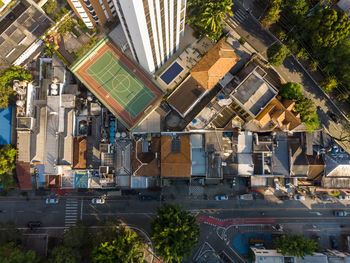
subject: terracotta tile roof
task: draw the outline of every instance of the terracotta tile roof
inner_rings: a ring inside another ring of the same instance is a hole
[[[76,169],[85,169],[86,167],[86,156],[87,146],[87,142],[86,138],[80,137],[76,137],[74,138],[73,147],[73,168]]]
[[[292,130],[301,124],[300,118],[290,110],[294,108],[294,102],[288,101],[281,101],[276,98],[274,98],[270,103],[256,118],[259,122],[261,127],[265,127],[269,122],[275,124],[270,127],[273,128],[278,126],[285,130]]]
[[[196,64],[190,72],[192,77],[204,88],[209,90],[213,88],[221,78],[223,78],[229,71],[238,61],[240,58],[234,51],[232,47],[226,43],[224,39],[222,39]]]
[[[28,162],[17,162],[16,165],[16,173],[18,180],[20,188],[20,189],[25,190],[32,190],[32,185],[30,171],[30,163]]]
[[[187,178],[191,176],[191,158],[190,154],[191,152],[190,139],[190,135],[179,135],[180,141],[180,152],[172,152],[172,136],[168,135],[163,135],[161,138],[161,169],[162,177]]]
[[[138,176],[142,177],[147,176],[160,176],[160,172],[159,157],[156,159],[156,155],[160,156],[161,138],[154,137],[151,139],[150,152],[142,152],[142,143],[141,139],[137,144],[135,140],[133,141],[132,164],[132,168],[134,176]],[[137,158],[135,157],[137,153]]]

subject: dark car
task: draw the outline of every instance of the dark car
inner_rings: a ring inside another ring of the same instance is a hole
[[[164,201],[165,199],[163,195],[160,195],[156,197],[155,200],[160,201]]]
[[[31,221],[27,223],[27,225],[30,229],[37,228],[41,226],[41,222],[39,221]]]
[[[336,123],[338,123],[338,118],[334,113],[330,112],[328,112],[328,115],[332,120],[333,121]]]
[[[337,241],[335,237],[336,236],[330,236],[330,241],[332,250],[333,249],[337,249],[338,247]]]
[[[149,195],[140,195],[139,198],[139,200],[144,201],[149,201],[153,200],[153,197]]]

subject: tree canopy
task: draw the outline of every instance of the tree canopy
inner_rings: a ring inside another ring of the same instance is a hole
[[[278,252],[282,253],[282,255],[288,255],[295,256],[303,258],[307,255],[313,255],[313,254],[318,248],[318,244],[316,241],[306,238],[303,237],[299,235],[292,235],[290,236],[278,237],[275,241],[275,246]]]
[[[284,84],[279,91],[280,95],[288,99],[295,100],[302,97],[303,95],[301,90],[302,90],[301,86],[297,83],[293,82],[291,82]]]
[[[73,249],[77,249],[79,250],[84,249],[88,244],[89,246],[90,238],[88,228],[82,221],[78,220],[75,226],[72,226],[65,232],[63,242],[64,246],[69,247]]]
[[[13,187],[14,183],[13,170],[15,167],[15,160],[16,150],[10,145],[3,145],[0,149],[0,182],[5,189],[7,189]]]
[[[304,32],[308,39],[310,39],[313,46],[316,47],[333,47],[337,46],[337,44],[348,36],[350,32],[350,20],[347,16],[345,12],[341,11],[337,11],[331,8],[321,7],[323,8],[317,8],[307,20],[304,24],[305,32]]]
[[[109,263],[113,262],[118,263],[128,262],[133,263],[142,263],[144,259],[144,255],[143,251],[144,245],[143,243],[134,231],[123,228],[120,228],[117,230],[112,231],[115,235],[113,240],[100,243],[99,245],[95,246],[93,250],[91,255],[91,259],[93,263]]]
[[[326,92],[329,93],[333,91],[338,85],[338,83],[337,79],[333,76],[329,76],[319,83],[320,87]]]
[[[196,223],[195,218],[191,213],[183,210],[181,206],[170,204],[166,204],[159,208],[158,207],[157,216],[151,223],[151,229],[152,233],[151,236],[155,247],[161,258],[163,258],[165,262],[180,262],[186,257],[191,254],[192,250],[197,244],[200,231],[199,227]]]
[[[57,2],[56,0],[48,0],[44,6],[44,8],[45,12],[49,14],[50,15],[51,15],[57,12],[58,11],[58,7]]]
[[[12,222],[0,222],[0,229],[1,227],[0,234],[0,246],[4,245],[7,243],[12,242],[16,244],[18,244],[20,240],[21,236],[21,234],[19,230],[17,229],[16,225]]]
[[[280,18],[280,14],[282,11],[281,6],[282,8],[283,0],[272,0],[271,3],[271,4],[264,17],[261,21],[263,27],[267,28],[271,25],[278,21]]]
[[[10,242],[0,247],[0,258],[2,263],[37,263],[39,262],[34,251],[26,251],[22,248],[14,243]]]
[[[314,102],[306,98],[302,93],[302,87],[298,83],[290,82],[282,86],[279,91],[280,95],[285,98],[290,99],[295,101],[295,111],[300,114],[300,120],[304,123],[307,130],[311,132],[319,127],[319,121]]]
[[[20,67],[11,67],[4,70],[0,73],[0,109],[3,108],[7,108],[9,104],[11,95],[15,94],[12,87],[14,79],[15,80],[30,80],[32,79],[32,75],[22,68]]]
[[[278,42],[276,42],[276,43],[269,47],[267,51],[267,55],[269,63],[274,66],[281,66],[286,57],[289,53],[289,51],[286,46]]]
[[[69,247],[61,246],[56,246],[51,252],[51,253],[49,261],[51,263],[78,263],[80,262],[80,258],[76,251]]]
[[[231,0],[189,0],[187,3],[187,22],[201,35],[207,35],[210,39],[214,40],[218,40],[222,34],[223,27],[222,22],[224,19],[226,14],[232,16],[233,14],[231,8],[233,4]]]

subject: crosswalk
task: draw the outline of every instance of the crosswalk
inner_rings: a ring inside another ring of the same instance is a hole
[[[226,22],[233,28],[235,28],[246,19],[248,15],[244,10],[240,9],[236,10],[235,9],[233,17],[229,17],[229,19],[226,19]]]
[[[77,199],[68,199],[66,200],[65,215],[65,226],[67,227],[75,225],[76,222],[78,218],[78,212],[79,204]]]

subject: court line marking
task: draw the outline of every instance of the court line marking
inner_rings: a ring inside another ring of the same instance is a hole
[[[138,79],[136,75],[127,68],[126,69],[126,65],[119,64],[117,59],[110,50],[108,50],[87,68],[86,72],[92,77],[97,79],[101,87],[102,87],[100,83],[106,83],[108,88],[104,88],[113,98],[117,98],[121,102],[124,109],[130,113],[135,117],[142,112],[142,109],[136,112],[134,108],[127,105],[137,96],[135,102],[143,98],[144,97],[140,95],[147,95],[148,99],[147,100],[146,106],[151,103],[155,95],[147,86]],[[104,66],[102,70],[96,72],[90,68],[94,68],[94,65],[98,65],[101,58],[106,52],[109,59],[108,64]],[[128,94],[136,92],[134,96],[125,100],[125,98],[119,96],[118,93],[122,93],[128,91],[130,93]],[[115,81],[118,81],[120,75],[123,76],[123,80],[119,82],[119,86],[114,84]],[[138,86],[137,90],[131,88],[131,78],[132,82]],[[114,75],[114,71],[118,72],[122,70],[128,74],[121,73]],[[128,79],[128,85],[126,86],[124,82],[123,83],[124,79]],[[121,86],[124,90],[118,90]],[[108,77],[105,76],[108,74]],[[112,83],[112,86],[109,84]],[[99,73],[104,72],[101,74]]]

